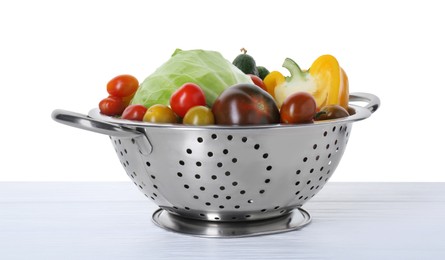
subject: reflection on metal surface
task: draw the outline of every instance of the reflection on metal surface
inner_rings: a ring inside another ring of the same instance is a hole
[[[303,209],[299,208],[283,216],[266,220],[237,222],[224,222],[204,221],[185,218],[174,214],[169,213],[163,209],[158,209],[153,215],[153,220],[155,224],[167,230],[183,234],[203,237],[226,238],[245,237],[271,234],[285,232],[299,229],[310,223],[311,218],[308,212]]]

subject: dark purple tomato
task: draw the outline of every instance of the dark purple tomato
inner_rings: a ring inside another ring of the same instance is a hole
[[[217,125],[251,125],[276,124],[280,122],[280,115],[279,110],[272,96],[264,90],[253,84],[237,84],[223,91],[213,104],[212,111]]]
[[[349,116],[349,115],[348,111],[339,105],[328,105],[323,107],[322,107],[319,112],[315,115],[314,119],[318,121],[319,120],[325,120],[341,118]]]

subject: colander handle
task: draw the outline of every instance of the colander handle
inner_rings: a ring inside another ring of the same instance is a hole
[[[365,102],[367,103],[364,107],[370,110],[371,113],[373,113],[379,108],[380,104],[380,99],[376,96],[372,94],[368,93],[360,92],[355,92],[350,94],[349,99],[352,102]]]
[[[152,150],[152,147],[150,143],[145,134],[136,130],[124,127],[114,124],[94,119],[86,115],[61,109],[57,109],[52,112],[52,117],[56,122],[77,128],[116,137],[133,138],[138,141],[139,146],[141,153],[146,154],[150,154]]]

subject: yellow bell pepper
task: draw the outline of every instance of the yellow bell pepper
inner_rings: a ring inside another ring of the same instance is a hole
[[[278,71],[272,71],[265,77],[263,81],[266,87],[268,93],[272,95],[275,99],[275,87],[280,85],[284,83],[286,81],[284,76]]]
[[[284,77],[279,71],[274,71],[267,75],[264,81],[268,91],[275,99],[279,107],[290,94],[303,91],[310,93],[316,101],[318,109],[326,105],[335,104],[340,105],[347,110],[349,99],[349,92],[348,79],[346,74],[339,64],[335,57],[331,55],[323,55],[315,60],[308,71],[303,71],[292,59],[286,58],[282,66],[290,71],[290,77]]]
[[[345,71],[341,68],[340,86],[339,95],[339,105],[348,110],[349,104],[349,82],[348,77]]]

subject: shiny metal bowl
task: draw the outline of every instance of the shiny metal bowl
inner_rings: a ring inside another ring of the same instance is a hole
[[[84,115],[62,110],[56,110],[51,114],[55,121],[75,127],[108,135],[119,159],[124,169],[137,188],[150,200],[157,204],[160,208],[153,216],[155,223],[162,227],[183,233],[205,236],[224,237],[256,235],[286,231],[299,228],[310,222],[310,215],[305,211],[301,207],[319,192],[331,177],[339,163],[344,152],[351,132],[353,122],[368,118],[379,106],[379,100],[376,96],[365,93],[356,93],[350,95],[351,105],[356,110],[355,114],[345,118],[321,121],[309,124],[292,125],[230,126],[209,126],[199,127],[176,124],[154,124],[124,120],[100,114],[98,109],[91,110],[88,115]],[[365,107],[352,104],[356,101],[366,101]]]

